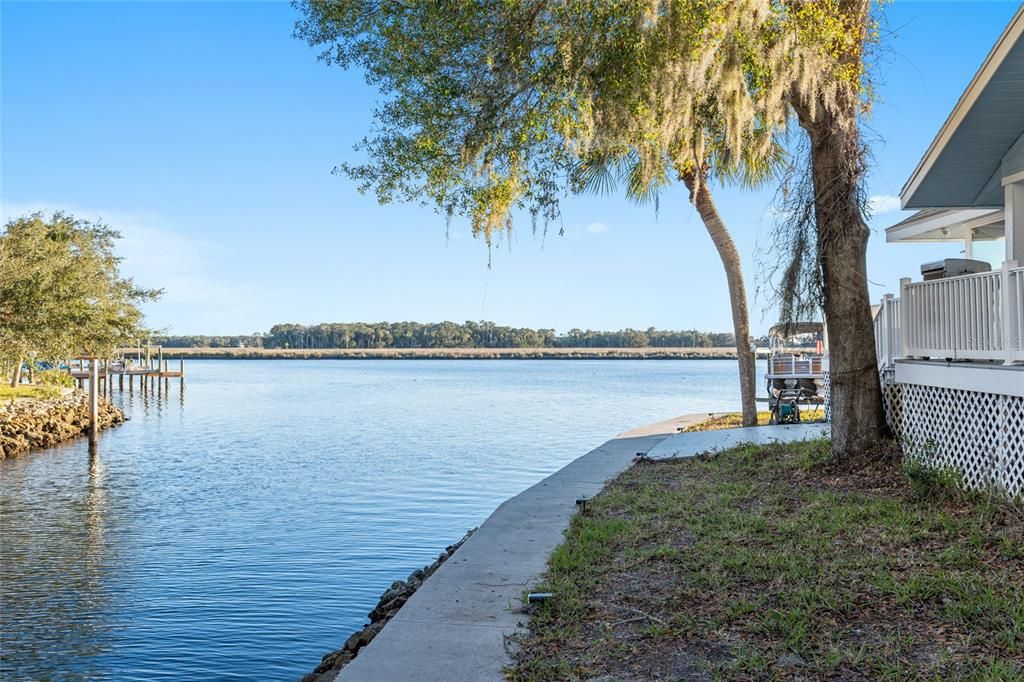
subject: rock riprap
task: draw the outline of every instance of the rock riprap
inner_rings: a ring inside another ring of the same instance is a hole
[[[89,413],[88,396],[80,390],[67,390],[61,397],[50,399],[19,399],[0,403],[0,459],[47,447],[87,434],[89,426]],[[102,398],[99,403],[99,424],[102,430],[122,423],[127,419],[122,411]]]
[[[464,537],[454,544],[447,546],[434,562],[411,573],[406,580],[395,581],[381,596],[376,606],[369,614],[369,622],[360,630],[352,634],[345,642],[343,647],[324,656],[320,665],[311,673],[303,677],[300,682],[325,682],[333,680],[339,670],[356,657],[360,649],[370,643],[383,628],[423,583],[463,544],[473,531],[471,529]]]

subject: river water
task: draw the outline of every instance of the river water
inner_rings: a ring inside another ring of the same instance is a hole
[[[0,671],[4,680],[296,680],[359,627],[385,587],[428,562],[503,501],[623,430],[686,413],[736,409],[738,390],[734,361],[439,360],[191,360],[183,393],[174,379],[166,395],[112,394],[132,419],[103,435],[94,455],[83,440],[0,462]]]

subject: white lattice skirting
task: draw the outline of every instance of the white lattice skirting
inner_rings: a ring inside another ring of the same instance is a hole
[[[1003,395],[950,388],[895,383],[882,378],[887,420],[902,444],[905,455],[917,458],[930,466],[954,468],[962,474],[965,485],[969,488],[995,488],[1015,497],[1024,493],[1024,397]]]
[[[824,410],[824,418],[826,422],[831,422],[831,400],[830,402],[831,386],[830,373],[827,369],[823,374],[824,387],[823,388]]]
[[[966,486],[973,489],[992,488],[1001,490],[1010,496],[1024,495],[1024,397],[1003,395],[950,388],[895,383],[893,370],[882,370],[881,378],[886,419],[902,445],[906,456],[914,457],[931,466],[953,468],[960,472]],[[830,417],[829,378],[826,373],[825,382],[826,415]]]

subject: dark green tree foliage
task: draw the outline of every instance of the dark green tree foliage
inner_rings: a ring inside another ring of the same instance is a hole
[[[734,341],[732,333],[712,333],[695,330],[681,331],[623,329],[616,331],[572,330],[559,336],[553,329],[538,329],[503,326],[488,321],[459,323],[447,322],[427,324],[414,322],[344,323],[324,323],[315,325],[275,324],[268,333],[232,336],[173,336],[155,337],[152,341],[170,347],[252,347],[305,349],[450,348],[575,348],[684,347],[703,348],[732,346]]]
[[[535,35],[533,24],[545,3],[489,3],[485,12],[478,3],[449,3],[433,9],[414,3],[327,2],[315,1],[296,3],[306,16],[297,28],[297,35],[312,44],[324,46],[323,59],[346,68],[354,65],[364,70],[367,80],[387,96],[376,112],[377,134],[361,143],[370,160],[357,166],[343,165],[337,169],[360,182],[362,191],[374,191],[381,202],[412,201],[432,205],[444,213],[469,217],[475,234],[482,234],[490,245],[493,234],[511,226],[510,211],[516,207],[528,208],[536,215],[554,218],[570,155],[563,153],[561,139],[550,123],[558,118],[570,122],[570,103],[561,92],[544,89],[542,75],[559,60],[549,39]]]
[[[118,346],[125,345],[144,334],[140,304],[158,297],[161,292],[143,288],[119,273],[119,259],[114,252],[114,244],[119,234],[106,225],[89,222],[58,212],[47,218],[42,212],[9,221],[0,233],[0,371],[11,372],[16,382],[23,359],[62,360],[86,351],[102,356],[112,354]]]

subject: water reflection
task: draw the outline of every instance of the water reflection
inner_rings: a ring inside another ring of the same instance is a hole
[[[86,574],[90,576],[90,582],[99,582],[106,552],[104,523],[106,512],[106,498],[103,479],[103,467],[97,444],[89,444],[89,479],[84,509],[84,525],[86,532],[85,544],[86,548],[85,556]]]
[[[196,361],[190,371],[188,400],[174,381],[158,390],[113,390],[110,397],[132,417],[126,425],[101,433],[98,448],[90,452],[86,440],[0,462],[0,679],[20,680],[298,679],[361,623],[385,586],[436,557],[437,551],[480,522],[501,502],[621,430],[684,413],[728,410],[737,391],[735,364],[723,361],[594,362],[578,361],[288,361]]]
[[[0,524],[3,587],[0,606],[4,622],[0,645],[4,679],[49,679],[56,659],[72,659],[76,663],[69,669],[62,668],[61,680],[90,680],[106,676],[102,667],[96,668],[91,662],[114,651],[118,595],[110,588],[122,579],[118,543],[109,541],[120,525],[120,518],[111,510],[101,452],[97,448],[88,449],[82,458],[64,448],[53,449],[50,463],[30,456],[3,465],[3,506]]]

